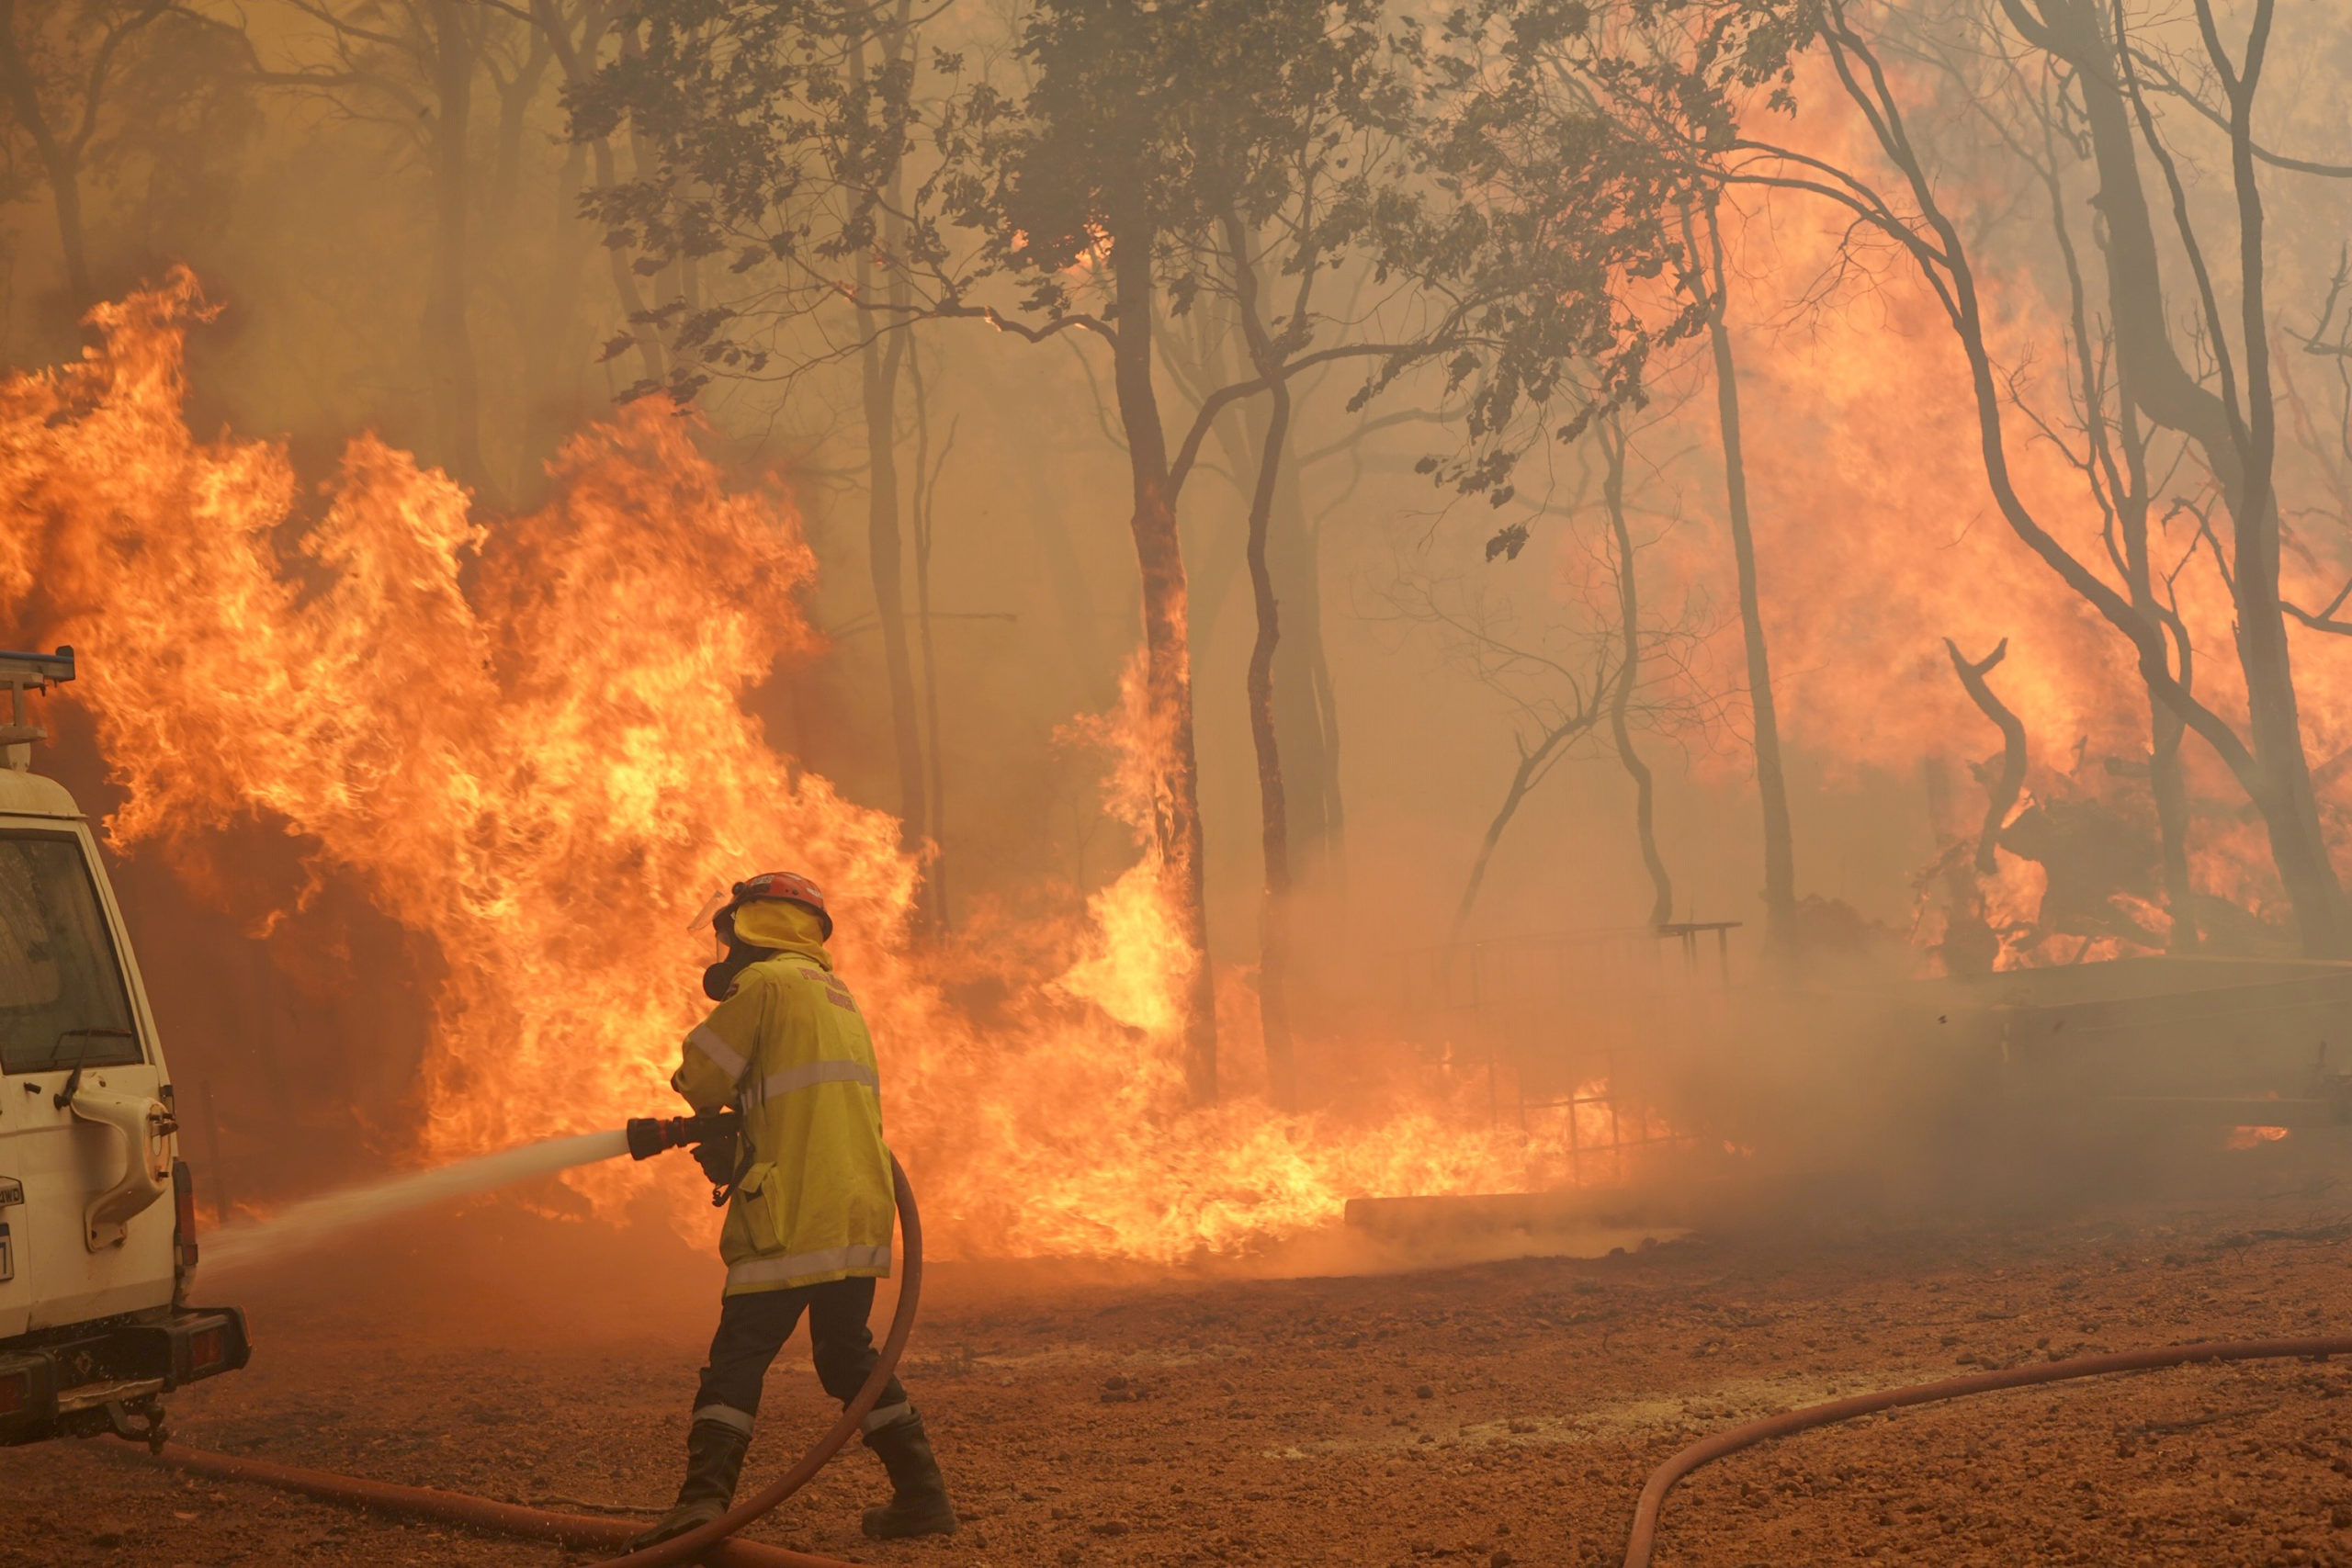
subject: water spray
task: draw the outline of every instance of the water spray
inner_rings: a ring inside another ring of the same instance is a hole
[[[692,1116],[631,1119],[623,1129],[551,1139],[306,1200],[263,1219],[228,1224],[203,1241],[204,1265],[209,1272],[263,1262],[324,1244],[346,1231],[441,1202],[627,1155],[642,1161],[672,1148],[691,1147],[714,1184],[714,1205],[723,1204],[731,1191],[741,1120],[734,1111],[723,1111]]]

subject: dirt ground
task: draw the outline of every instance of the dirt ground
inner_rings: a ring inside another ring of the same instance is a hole
[[[1478,1568],[1616,1562],[1645,1474],[1676,1448],[1732,1422],[1832,1396],[2029,1359],[2195,1339],[2352,1332],[2346,1280],[2352,1188],[2253,1166],[2237,1193],[2002,1220],[1748,1222],[1607,1257],[1527,1258],[1344,1277],[1172,1277],[1045,1267],[937,1266],[907,1369],[968,1523],[952,1540],[876,1546],[856,1536],[856,1510],[883,1494],[879,1467],[855,1450],[753,1534],[879,1564],[1468,1563]],[[716,1267],[660,1233],[554,1223],[502,1205],[390,1230],[301,1266],[209,1283],[204,1294],[250,1310],[257,1351],[250,1370],[177,1395],[173,1415],[184,1442],[514,1500],[658,1511],[673,1486],[692,1379],[715,1307]],[[1751,1450],[1702,1471],[1668,1502],[1659,1563],[2352,1563],[2352,1363],[2182,1370],[1996,1394],[1811,1433]],[[548,1563],[585,1558],[164,1472],[111,1443],[8,1450],[0,1460],[0,1564]],[[798,1340],[772,1375],[752,1478],[774,1473],[825,1416]]]

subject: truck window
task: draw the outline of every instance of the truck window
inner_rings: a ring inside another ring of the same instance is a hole
[[[0,1072],[21,1074],[74,1067],[130,1065],[142,1060],[121,970],[78,839],[67,833],[0,833]]]

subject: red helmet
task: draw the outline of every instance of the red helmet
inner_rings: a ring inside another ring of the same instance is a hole
[[[775,899],[794,903],[818,916],[824,937],[829,941],[834,928],[821,891],[812,881],[797,873],[773,872],[757,874],[733,886],[729,900],[712,917],[714,926],[745,903],[763,899]]]

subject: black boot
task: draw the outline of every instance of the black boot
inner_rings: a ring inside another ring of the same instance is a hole
[[[736,1427],[717,1421],[695,1421],[687,1435],[687,1471],[672,1511],[655,1526],[628,1541],[631,1552],[677,1537],[721,1517],[730,1506],[745,1460],[751,1435]]]
[[[865,1510],[863,1518],[864,1534],[874,1539],[898,1539],[954,1532],[958,1525],[920,1414],[910,1410],[906,1415],[866,1435],[864,1440],[882,1461],[894,1486],[891,1503]]]

